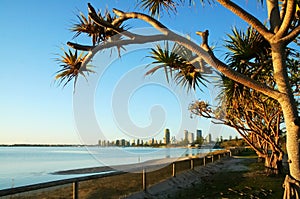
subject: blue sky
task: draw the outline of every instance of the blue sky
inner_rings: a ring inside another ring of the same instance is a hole
[[[54,80],[55,72],[59,69],[55,61],[62,46],[67,49],[65,43],[72,40],[74,34],[69,29],[77,20],[76,15],[80,11],[87,13],[87,1],[80,0],[64,1],[55,0],[42,2],[35,0],[22,1],[0,0],[0,17],[1,29],[0,33],[1,57],[0,89],[1,93],[0,102],[0,144],[27,143],[63,143],[67,144],[87,142],[91,144],[97,142],[97,133],[90,135],[78,130],[78,121],[74,116],[73,103],[74,99],[73,88],[71,84],[63,89],[55,84]],[[119,60],[115,60],[95,82],[96,88],[93,92],[94,102],[93,106],[98,124],[107,139],[115,139],[124,137],[131,140],[138,136],[137,131],[133,134],[122,132],[131,127],[124,127],[113,114],[112,108],[119,106],[113,102],[114,89],[118,87],[118,82],[135,68],[141,68],[150,63],[149,59],[143,59],[145,52],[141,50],[137,52],[131,52]],[[162,122],[163,126],[153,128],[152,132],[143,137],[156,136],[158,140],[163,138],[162,132],[164,128],[170,128],[174,135],[179,135],[183,116],[180,112],[188,107],[180,107],[180,100],[178,100],[178,93],[174,93],[163,83],[159,85],[153,83],[144,83],[142,87],[137,88],[126,102],[129,108],[128,115],[134,125],[141,128],[147,127],[156,116],[151,119],[151,108],[155,105],[159,105],[161,109],[153,109],[159,112],[164,110],[165,121]],[[216,47],[217,55],[225,54],[222,48],[222,41],[233,26],[246,27],[243,22],[216,3],[215,5],[203,7],[199,5],[194,7],[180,7],[177,14],[164,14],[160,19],[166,26],[183,34],[188,34],[196,41],[200,41],[195,34],[196,31],[208,29],[210,33],[209,41]],[[97,1],[89,1],[96,8],[102,10],[116,8],[126,11],[138,11],[134,0],[102,1]],[[184,128],[194,132],[196,128],[203,129],[203,133],[218,131],[226,137],[230,134],[227,129],[212,126],[208,121],[200,120],[195,129],[194,121],[188,121]],[[250,8],[252,14],[265,21],[266,9],[256,3],[251,6],[249,1],[240,1],[241,6]],[[198,98],[211,99],[210,94],[198,92],[192,94]],[[131,28],[145,27],[147,25],[135,21]],[[83,42],[88,41],[79,38],[72,41]],[[85,125],[89,125],[87,118]],[[140,78],[144,78],[142,72]],[[185,92],[179,94],[184,96]],[[131,80],[136,82],[141,80]],[[130,80],[125,82],[130,84]],[[189,122],[193,124],[189,127]]]

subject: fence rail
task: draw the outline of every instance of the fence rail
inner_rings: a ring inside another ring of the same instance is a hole
[[[35,191],[42,189],[65,185],[72,184],[72,195],[73,199],[78,199],[78,194],[80,189],[79,184],[80,182],[90,180],[119,175],[124,174],[129,172],[127,171],[111,171],[113,172],[97,174],[92,174],[87,176],[71,178],[68,179],[58,180],[30,185],[11,188],[0,190],[0,196],[7,196],[24,193],[28,192]],[[188,164],[189,162],[189,167],[181,170],[185,170],[192,169],[197,166],[204,166],[209,163],[213,163],[215,161],[224,157],[232,156],[233,151],[231,150],[229,151],[222,151],[222,153],[209,154],[205,156],[201,157],[198,156],[188,157],[184,159],[171,162],[172,166],[172,170],[170,173],[170,177],[176,177],[177,172],[180,172],[180,164]],[[147,166],[141,170],[142,176],[141,189],[145,191],[147,190]],[[166,165],[166,163],[162,164],[152,165],[150,166],[155,166]]]

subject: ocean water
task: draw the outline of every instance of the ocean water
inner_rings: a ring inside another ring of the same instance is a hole
[[[129,164],[142,162],[155,159],[181,157],[191,155],[195,155],[199,153],[206,153],[212,150],[207,149],[168,148],[132,147],[120,148],[122,147],[98,147],[93,147],[0,147],[0,189],[15,187],[68,178],[81,176],[79,175],[53,175],[53,172],[65,170],[92,167],[107,166]]]

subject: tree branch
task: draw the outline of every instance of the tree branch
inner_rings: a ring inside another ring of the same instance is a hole
[[[114,8],[113,11],[113,12],[124,20],[127,19],[131,19],[135,18],[140,19],[148,23],[161,32],[166,35],[170,32],[169,31],[166,26],[165,26],[155,19],[149,16],[142,13],[138,13],[134,12],[126,13]]]
[[[93,46],[83,45],[71,42],[67,42],[67,45],[77,50],[87,51],[91,51],[95,46]]]
[[[295,0],[288,0],[287,3],[285,14],[281,25],[278,31],[275,35],[275,39],[276,38],[280,39],[281,38],[286,34],[289,29],[289,28],[294,16],[295,16],[296,7],[296,3]]]
[[[270,21],[270,24],[271,30],[274,34],[275,33],[278,31],[281,24],[280,14],[279,11],[278,0],[267,0],[267,1],[268,17]]]
[[[167,40],[176,42],[184,46],[195,53],[200,57],[209,65],[213,67],[218,70],[229,78],[237,82],[247,86],[251,88],[261,92],[273,98],[278,99],[280,95],[280,93],[264,84],[263,84],[252,79],[245,75],[239,73],[235,71],[229,67],[224,63],[215,57],[213,53],[208,52],[198,45],[184,37],[177,34],[168,29],[163,25],[159,22],[153,18],[144,14],[138,13],[125,13],[121,11],[114,9],[114,13],[119,16],[130,19],[131,18],[135,18],[140,19],[150,24],[155,28],[163,33],[163,35],[139,36],[134,37],[129,40],[123,40],[107,41],[102,43],[95,47],[91,50],[82,64],[84,67],[98,51],[102,50],[116,46],[123,46],[133,44],[140,44],[158,41]]]
[[[209,32],[208,30],[203,31],[205,32],[199,31],[197,31],[196,34],[202,37],[202,42],[201,47],[208,52],[212,51],[211,50],[208,44],[208,40]]]
[[[236,4],[229,0],[217,0],[219,3],[242,19],[250,25],[254,27],[268,42],[271,39],[274,34],[268,31],[264,25],[252,15],[247,12]]]
[[[162,41],[167,39],[165,35],[153,35],[149,36],[139,36],[132,39],[124,40],[120,40],[103,42],[98,45],[89,51],[88,55],[86,57],[82,63],[82,65],[83,67],[87,65],[95,55],[98,52],[102,50],[108,49],[117,46],[124,46],[134,44],[141,44],[153,42]]]
[[[300,26],[298,26],[293,30],[286,36],[279,40],[285,42],[287,44],[291,42],[298,36],[299,36],[300,32]]]

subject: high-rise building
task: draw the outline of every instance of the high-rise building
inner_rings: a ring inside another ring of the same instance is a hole
[[[132,139],[131,144],[133,146],[137,145],[136,144],[135,139]]]
[[[176,144],[176,138],[177,137],[173,136],[171,138],[171,144]]]
[[[206,141],[206,143],[211,143],[212,141],[212,135],[210,134],[208,134],[205,139]]]
[[[187,141],[188,141],[188,134],[189,134],[188,130],[184,130],[184,140]]]
[[[198,129],[197,128],[196,135],[196,140],[200,140],[202,137],[202,130]]]
[[[169,129],[165,129],[164,138],[164,144],[166,144],[166,145],[170,144],[170,130]]]
[[[188,135],[188,143],[190,144],[194,142],[194,133],[189,132]]]
[[[122,147],[126,146],[126,140],[125,139],[121,139],[121,146],[124,146]]]

